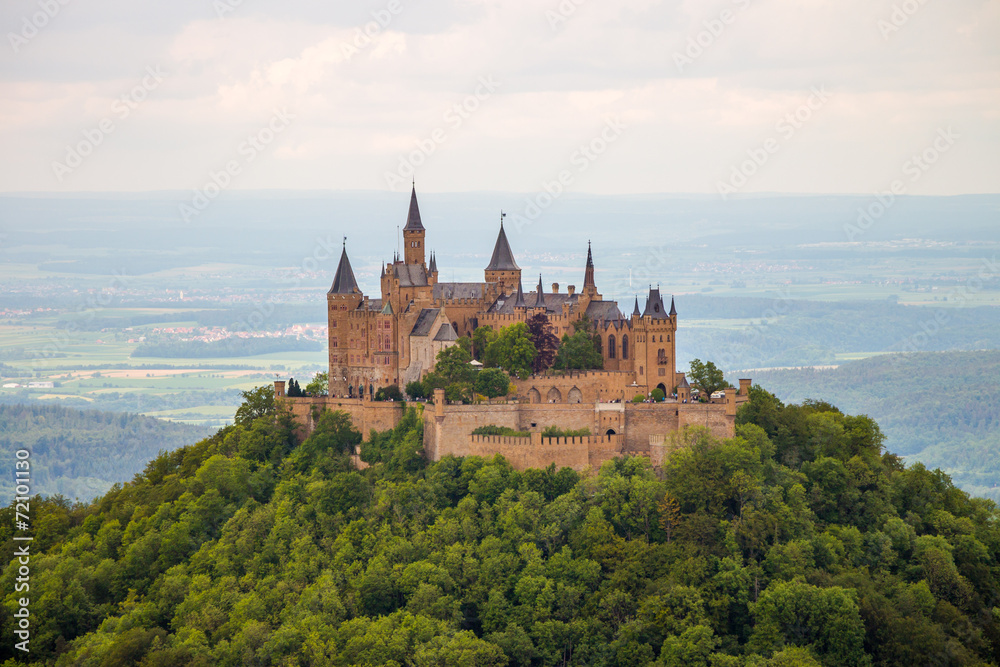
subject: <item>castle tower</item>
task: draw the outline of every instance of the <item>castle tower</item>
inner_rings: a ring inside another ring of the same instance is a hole
[[[585,276],[582,293],[587,295],[592,299],[597,295],[597,291],[594,274],[595,269],[592,255],[591,244],[588,240],[588,249],[587,260],[585,270]]]
[[[350,316],[359,306],[364,298],[356,281],[346,250],[346,240],[331,288],[327,293],[328,309],[329,362],[330,393],[340,396],[347,395],[350,375],[351,325]]]
[[[677,314],[673,299],[669,311],[666,307],[659,289],[650,287],[645,308],[638,320],[635,330],[635,360],[638,383],[647,385],[651,390],[661,385],[664,392],[667,396],[671,395],[679,380],[675,367],[676,361],[676,340]],[[632,311],[634,323],[636,313]]]
[[[520,285],[521,279],[521,270],[515,261],[503,225],[503,214],[501,214],[501,222],[500,229],[490,263],[485,270],[485,282],[499,284],[499,293],[507,294],[512,292],[516,285]]]
[[[404,256],[405,264],[412,265],[425,265],[425,252],[424,248],[425,232],[421,219],[414,184],[412,192],[406,226],[403,229],[403,237],[405,249]]]
[[[438,270],[436,262],[436,253],[432,252],[430,258],[430,263],[428,269],[428,281],[430,285],[435,285],[438,281]]]

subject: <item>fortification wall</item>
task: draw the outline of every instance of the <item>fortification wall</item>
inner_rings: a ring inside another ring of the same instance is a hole
[[[278,400],[290,409],[296,422],[296,435],[301,442],[314,430],[316,421],[323,410],[342,411],[349,415],[354,426],[362,433],[364,442],[368,440],[371,430],[382,431],[394,428],[403,416],[402,404],[395,402],[375,402],[356,399],[321,397],[301,397],[291,398],[286,396]]]
[[[554,463],[558,468],[569,467],[580,472],[590,467],[597,469],[602,464],[620,453],[619,436],[560,438],[542,438],[539,433],[532,433],[530,437],[474,436],[467,436],[468,443],[464,449],[471,455],[491,458],[498,453],[504,456],[515,469],[523,471],[529,468],[542,468]]]

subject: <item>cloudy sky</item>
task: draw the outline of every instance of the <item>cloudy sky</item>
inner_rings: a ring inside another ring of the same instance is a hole
[[[898,183],[911,195],[1000,192],[1000,0],[344,0],[179,0],[151,3],[128,0],[4,0],[0,13],[5,38],[0,46],[0,191],[129,191],[202,189],[214,181],[222,187],[402,191],[415,172],[420,190],[442,192],[489,190],[532,192],[557,187],[584,193],[874,193]]]

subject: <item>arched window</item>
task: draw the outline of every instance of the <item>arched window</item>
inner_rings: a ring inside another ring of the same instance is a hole
[[[629,352],[629,340],[627,335],[623,335],[622,340],[622,359],[627,361]]]
[[[617,347],[616,343],[616,339],[614,335],[610,335],[608,339],[608,355],[610,359],[616,359],[616,351]]]

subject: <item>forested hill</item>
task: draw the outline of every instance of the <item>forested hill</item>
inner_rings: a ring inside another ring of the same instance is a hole
[[[596,476],[582,477],[569,469],[516,471],[503,459],[450,458],[428,465],[421,453],[421,419],[412,408],[397,428],[362,445],[362,457],[372,467],[357,472],[348,456],[361,437],[343,413],[323,413],[311,438],[295,447],[289,421],[264,404],[246,404],[234,424],[200,443],[158,456],[138,478],[85,507],[35,499],[30,506],[36,538],[31,545],[31,653],[13,664],[185,666],[304,665],[522,666],[539,665],[734,667],[1000,664],[1000,514],[995,503],[960,492],[945,476],[885,454],[876,422],[866,417],[850,417],[824,403],[786,406],[758,386],[738,417],[737,438],[719,442],[699,428],[684,432],[663,470],[652,470],[644,457],[608,462]],[[5,608],[15,609],[12,510],[0,518]],[[0,663],[14,654],[14,619],[9,612],[0,619]]]
[[[754,378],[786,401],[800,401],[821,396],[847,411],[872,415],[885,430],[888,450],[933,467],[942,467],[964,490],[1000,501],[1000,350],[970,352],[917,353],[881,356],[844,364],[835,369],[819,370],[806,369],[753,372]]]
[[[15,452],[23,447],[31,451],[32,479],[32,492],[44,495],[62,495],[68,498],[92,499],[104,493],[115,483],[128,481],[143,470],[146,464],[162,450],[173,450],[207,434],[207,429],[175,423],[138,415],[74,409],[36,404],[32,405],[0,405],[0,469],[12,472]],[[0,500],[6,504],[14,497],[14,475],[3,474],[0,478]]]

